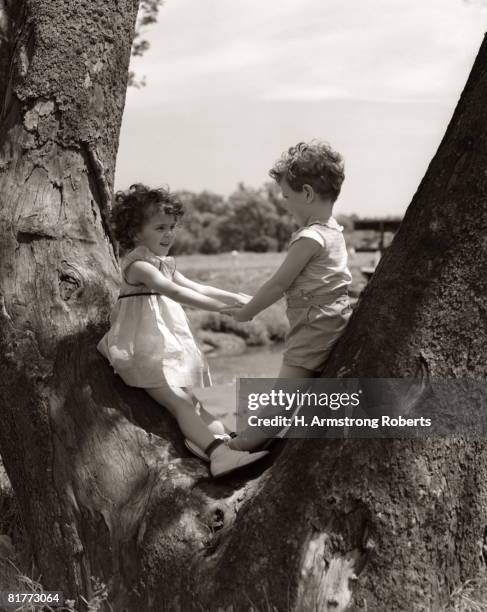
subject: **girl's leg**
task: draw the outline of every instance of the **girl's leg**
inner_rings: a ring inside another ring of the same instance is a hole
[[[208,428],[214,435],[220,436],[226,434],[227,432],[223,423],[214,417],[211,413],[206,410],[201,402],[196,395],[195,395],[190,387],[183,388],[186,390],[192,401],[195,407],[197,413]]]
[[[228,446],[236,450],[251,450],[260,446],[269,439],[265,432],[256,427],[249,427],[228,443]],[[297,366],[290,366],[282,363],[278,376],[278,379],[291,379],[314,378],[318,376],[319,372],[310,370]],[[276,384],[278,384],[277,379]]]
[[[197,444],[204,451],[211,443],[213,448],[206,450],[210,456],[210,472],[213,477],[220,477],[258,461],[267,455],[267,451],[250,454],[233,450],[227,447],[212,434],[197,412],[191,396],[185,389],[176,387],[146,388],[147,393],[156,401],[168,409],[175,417],[185,437]]]
[[[145,388],[145,391],[156,401],[167,409],[175,417],[182,432],[186,438],[197,444],[200,448],[205,449],[209,444],[215,440],[214,436],[200,416],[198,414],[191,395],[184,388],[174,387]]]

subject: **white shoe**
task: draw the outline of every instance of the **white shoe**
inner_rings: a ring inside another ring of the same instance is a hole
[[[254,463],[269,454],[269,451],[264,451],[252,453],[232,450],[223,445],[210,455],[210,472],[213,478],[221,477],[245,466]]]
[[[194,455],[206,462],[210,462],[210,459],[208,455],[204,450],[195,443],[185,437],[184,444],[189,451]],[[231,436],[228,434],[215,434],[215,440],[220,440],[226,445],[228,445],[229,441],[232,440]]]

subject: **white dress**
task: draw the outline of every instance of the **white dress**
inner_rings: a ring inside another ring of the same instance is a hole
[[[187,317],[181,305],[168,297],[153,292],[142,284],[132,284],[127,282],[126,273],[128,266],[136,260],[147,261],[159,269],[168,279],[172,279],[176,267],[174,258],[158,256],[145,246],[138,246],[121,259],[121,268],[123,281],[118,299],[111,313],[109,330],[100,341],[97,348],[108,360],[117,374],[130,386],[148,388],[171,386],[183,387],[190,386],[211,386],[211,380],[207,362],[191,331]],[[132,295],[141,293],[150,295]]]

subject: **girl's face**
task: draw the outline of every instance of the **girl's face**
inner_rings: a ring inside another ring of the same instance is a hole
[[[134,242],[138,246],[140,245],[148,247],[155,255],[166,256],[174,239],[174,233],[177,223],[176,216],[162,212],[158,212],[150,218],[136,235]]]
[[[285,178],[283,178],[278,183],[281,190],[283,203],[288,212],[300,223],[305,223],[309,215],[309,205],[313,198],[313,191],[311,187],[305,184],[300,192],[296,192],[290,187]]]

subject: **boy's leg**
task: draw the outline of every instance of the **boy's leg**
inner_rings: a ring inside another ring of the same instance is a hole
[[[279,379],[286,378],[292,379],[295,378],[299,379],[302,378],[314,378],[318,376],[320,372],[313,371],[302,367],[296,366],[290,366],[283,363],[281,366],[278,376]]]
[[[256,427],[249,427],[229,442],[229,447],[238,450],[251,450],[260,446],[266,442],[269,438],[268,433]],[[278,387],[280,379],[293,379],[314,378],[318,376],[319,372],[314,371],[298,366],[290,366],[282,363],[278,376],[275,383]],[[274,414],[281,414],[278,409]],[[265,416],[274,416],[266,413]]]

